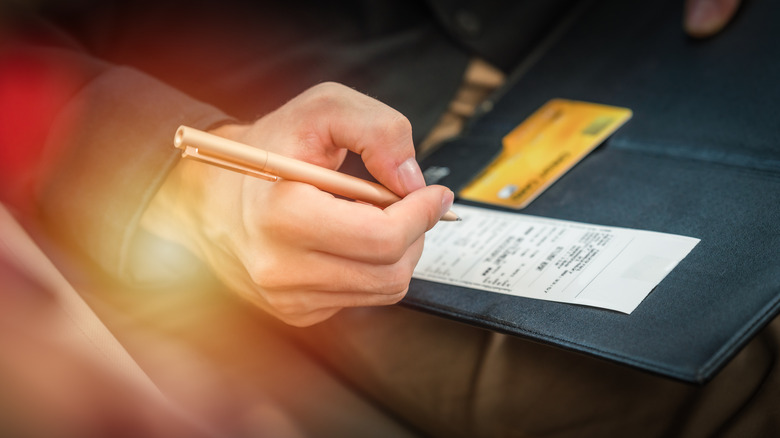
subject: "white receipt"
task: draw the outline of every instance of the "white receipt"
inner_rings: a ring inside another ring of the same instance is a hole
[[[594,225],[491,210],[458,204],[452,208],[464,220],[456,222],[440,222],[426,234],[424,250],[412,276],[419,279],[525,297],[605,308],[630,314],[652,290],[700,241],[696,238],[641,230]]]

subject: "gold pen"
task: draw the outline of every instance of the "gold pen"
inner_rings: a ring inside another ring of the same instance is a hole
[[[182,157],[196,159],[225,168],[275,182],[278,178],[307,183],[325,191],[351,199],[364,202],[384,208],[402,199],[382,185],[309,163],[280,155],[185,126],[179,126],[174,138],[174,146],[182,150]],[[453,211],[449,211],[442,216],[441,220],[455,221],[460,219]]]

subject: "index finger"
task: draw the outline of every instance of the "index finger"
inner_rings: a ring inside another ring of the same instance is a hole
[[[430,186],[416,191],[383,210],[374,206],[335,198],[308,185],[297,183],[286,183],[289,190],[303,190],[292,198],[289,192],[284,198],[305,200],[305,206],[278,203],[283,211],[276,215],[282,222],[273,225],[278,237],[293,241],[309,249],[367,263],[382,264],[391,264],[400,260],[412,244],[437,223],[444,212],[448,211],[454,196],[447,188],[440,186]]]
[[[411,123],[404,115],[384,103],[349,88],[335,84],[322,84],[319,91],[325,95],[329,110],[328,117],[324,119],[335,147],[348,149],[360,155],[369,172],[381,183],[397,194],[403,196],[425,185],[421,170],[416,162]]]

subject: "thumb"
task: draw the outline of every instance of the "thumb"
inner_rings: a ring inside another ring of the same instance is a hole
[[[446,187],[438,185],[432,185],[416,190],[397,202],[384,209],[384,212],[408,231],[411,238],[415,239],[435,226],[445,213],[449,212],[454,200],[454,193]]]
[[[398,134],[385,134],[383,141],[376,141],[359,151],[368,172],[383,185],[402,197],[421,188],[425,187],[425,181],[420,167],[415,158],[415,152],[411,137],[411,130],[400,129]]]

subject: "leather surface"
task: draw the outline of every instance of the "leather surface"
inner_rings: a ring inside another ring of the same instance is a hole
[[[682,1],[639,2],[595,1],[531,68],[517,73],[489,111],[481,115],[460,138],[442,146],[421,163],[424,170],[431,166],[450,167],[451,175],[438,182],[457,190],[497,154],[501,138],[547,100],[560,97],[628,107],[634,111],[633,119],[521,213],[606,225],[635,228],[699,237],[702,242],[670,273],[630,316],[593,308],[527,299],[414,280],[404,303],[415,308],[496,330],[595,355],[676,379],[698,383],[709,381],[780,309],[780,149],[778,105],[780,68],[780,31],[775,24],[780,16],[780,3],[749,1],[722,34],[705,41],[690,40],[681,29]]]

